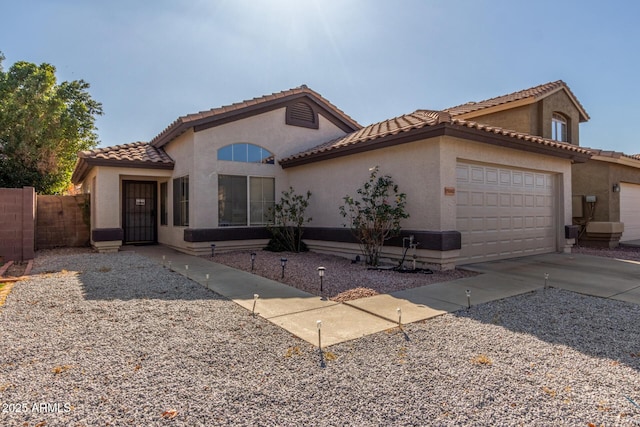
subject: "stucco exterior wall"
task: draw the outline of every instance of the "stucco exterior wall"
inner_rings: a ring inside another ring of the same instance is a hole
[[[503,128],[520,132],[527,133],[534,135],[539,135],[538,124],[538,110],[535,104],[532,104],[493,113],[478,116],[471,119],[470,120]]]
[[[436,231],[456,230],[456,195],[445,195],[445,187],[455,188],[457,183],[456,166],[457,161],[477,162],[531,170],[539,170],[557,174],[558,201],[558,249],[564,247],[564,225],[571,224],[571,166],[568,160],[448,137],[438,137],[373,151],[352,155],[287,169],[290,181],[298,193],[312,191],[311,205],[307,213],[315,219],[310,225],[314,227],[342,227],[346,221],[339,214],[338,207],[343,204],[342,198],[346,195],[356,195],[356,190],[368,179],[370,166],[380,165],[380,174],[390,175],[399,186],[399,191],[407,193],[407,211],[412,215],[401,224],[403,228]]]
[[[619,194],[616,194],[617,198],[615,204],[612,198],[613,195],[610,190],[611,176],[610,163],[593,160],[590,160],[585,163],[572,165],[572,194],[582,198],[587,195],[595,195],[597,199],[594,214],[593,221],[611,222],[615,222],[619,221]],[[588,214],[584,211],[584,215]]]
[[[621,193],[614,193],[612,190],[614,184],[625,183],[640,184],[640,168],[629,164],[621,164],[614,161],[600,160],[594,158],[585,163],[573,165],[572,191],[574,196],[596,195],[597,200],[594,212],[594,221],[611,222],[620,222],[620,199]]]
[[[568,142],[575,145],[579,145],[579,123],[580,116],[578,110],[566,92],[562,90],[551,95],[545,98],[539,102],[540,106],[540,112],[538,118],[540,121],[540,128],[542,132],[536,134],[546,138],[551,138],[552,134],[552,115],[555,111],[561,113],[569,119],[568,128]]]
[[[233,122],[205,130],[193,134],[194,151],[198,154],[194,157],[190,196],[191,228],[214,228],[218,226],[218,174],[267,177],[275,178],[275,192],[277,201],[281,192],[289,187],[288,176],[277,163],[278,159],[317,145],[322,142],[344,135],[344,132],[319,114],[319,129],[312,129],[285,124],[285,108],[250,117],[241,121]],[[224,161],[217,161],[217,149],[233,143],[249,143],[260,146],[274,154],[276,160],[274,164],[264,164]]]

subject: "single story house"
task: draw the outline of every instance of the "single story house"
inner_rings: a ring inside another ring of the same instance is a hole
[[[290,186],[298,193],[312,192],[308,214],[313,220],[305,230],[304,239],[311,250],[353,257],[360,251],[338,210],[345,195],[353,195],[368,178],[370,167],[379,166],[381,174],[390,175],[407,197],[408,218],[402,222],[403,237],[412,235],[417,242],[416,261],[448,268],[461,264],[550,252],[569,251],[576,235],[572,219],[572,164],[587,162],[591,152],[579,146],[579,124],[590,117],[564,82],[557,81],[484,101],[473,102],[440,111],[420,110],[364,127],[310,88],[304,86],[227,106],[180,117],[149,142],[139,142],[81,152],[72,179],[91,195],[91,243],[100,251],[113,251],[126,244],[161,243],[191,254],[206,254],[214,243],[217,250],[260,248],[267,244],[269,209]],[[383,256],[398,259],[402,251],[402,237],[388,243]]]

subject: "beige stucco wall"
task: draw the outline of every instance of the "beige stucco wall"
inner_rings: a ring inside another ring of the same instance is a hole
[[[571,224],[571,193],[567,189],[571,188],[571,166],[569,160],[449,137],[439,137],[424,140],[287,169],[290,181],[298,193],[312,191],[311,204],[308,213],[313,219],[309,226],[320,227],[341,227],[347,222],[339,214],[338,207],[343,204],[344,195],[356,195],[356,190],[369,178],[369,168],[379,164],[381,174],[390,175],[399,186],[399,190],[407,194],[407,211],[412,215],[401,224],[403,228],[434,231],[456,230],[456,197],[445,195],[444,187],[456,187],[456,161],[474,162],[548,172],[557,174],[558,200],[558,251],[564,247],[564,225]]]
[[[279,159],[317,145],[325,141],[344,135],[343,131],[320,115],[319,120],[319,129],[312,129],[285,124],[285,108],[269,112],[212,128],[193,134],[194,149],[197,154],[194,159],[190,194],[191,228],[214,228],[218,226],[218,174],[269,177],[274,177],[276,185],[276,199],[289,185],[288,176],[277,163]],[[276,160],[275,164],[260,164],[217,160],[217,149],[233,143],[250,143],[266,149],[275,155]]]
[[[91,200],[91,229],[116,228],[122,228],[122,181],[126,180],[151,181],[167,181],[171,175],[172,170],[152,169],[122,168],[99,166],[101,167],[94,167],[84,180],[85,183],[90,183]]]

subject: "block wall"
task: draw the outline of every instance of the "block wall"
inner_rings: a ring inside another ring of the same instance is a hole
[[[89,245],[89,238],[90,234],[89,227],[88,195],[82,195],[70,196],[38,195],[37,200],[36,223],[36,249],[48,249],[60,247],[80,247]]]
[[[4,263],[9,260],[18,261],[22,261],[34,258],[35,224],[35,213],[36,197],[34,187],[25,187],[20,189],[0,189],[0,257]]]

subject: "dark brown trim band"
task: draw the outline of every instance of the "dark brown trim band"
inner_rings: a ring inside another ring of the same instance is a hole
[[[461,234],[457,231],[402,230],[401,235],[393,238],[386,242],[386,246],[403,247],[403,239],[413,235],[414,241],[418,243],[418,249],[444,251],[457,250],[461,249]],[[272,236],[267,229],[262,227],[232,227],[228,228],[200,229],[184,229],[184,238],[185,242],[205,242],[268,239]],[[349,228],[327,227],[308,227],[304,229],[303,240],[315,240],[357,244],[358,242]]]
[[[184,230],[184,241],[189,242],[227,241],[263,239],[268,239],[272,236],[267,229],[263,227],[231,227],[227,228],[198,229],[188,228]]]
[[[92,236],[92,241],[96,242],[111,241],[123,240],[124,236],[124,230],[121,228],[103,228],[101,229],[93,229],[91,234]]]

